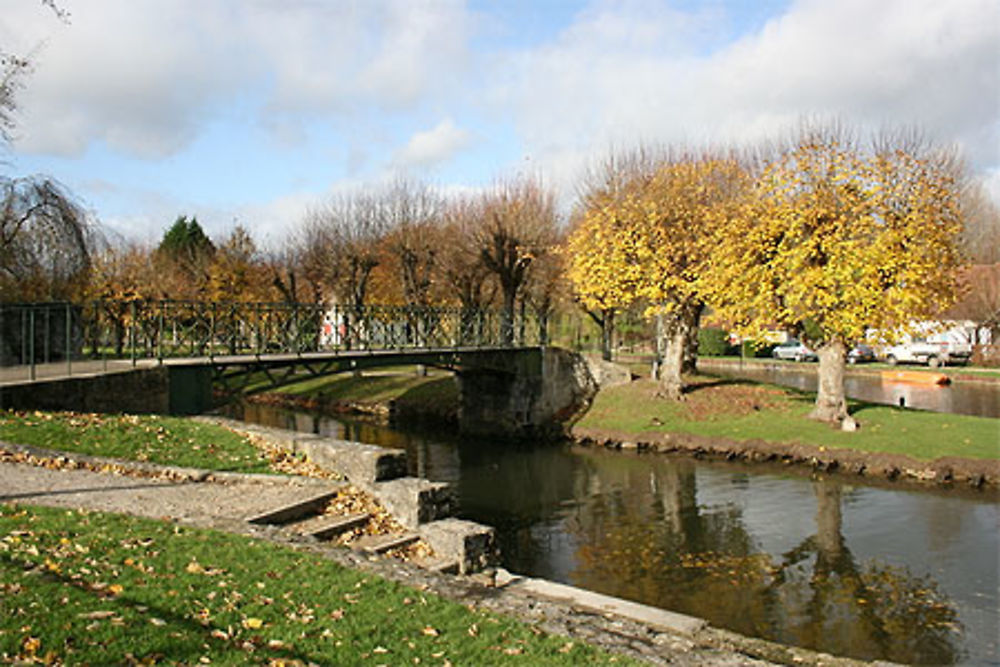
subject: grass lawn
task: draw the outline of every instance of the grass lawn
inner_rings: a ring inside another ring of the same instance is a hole
[[[632,664],[630,660],[601,653],[586,645],[542,633],[521,622],[476,611],[433,595],[347,569],[317,556],[236,535],[179,527],[172,523],[117,515],[0,504],[0,662],[88,664],[150,664],[161,661],[185,663],[375,665],[519,664],[524,665]]]
[[[268,461],[246,438],[221,427],[173,417],[66,413],[0,411],[0,440],[20,444],[32,445],[70,452],[180,466],[248,473],[262,473],[273,472]]]
[[[658,432],[678,432],[739,441],[758,439],[773,442],[791,443],[796,442],[834,448],[902,454],[925,460],[948,456],[984,459],[1000,459],[1000,420],[985,418],[910,410],[850,401],[850,411],[863,427],[858,432],[846,433],[805,418],[813,406],[814,396],[787,389],[744,381],[700,379],[683,403],[673,403],[657,397],[655,385],[647,379],[601,390],[590,410],[576,426],[586,428],[610,429],[627,433]]]
[[[293,395],[301,398],[334,401],[353,401],[369,403],[386,403],[390,401],[409,405],[440,409],[443,404],[457,404],[458,396],[457,387],[451,373],[431,370],[427,376],[418,375],[412,367],[394,367],[368,371],[360,377],[355,377],[350,372],[317,378],[295,383],[273,390],[277,394]]]

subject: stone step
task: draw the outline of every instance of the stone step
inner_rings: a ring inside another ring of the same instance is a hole
[[[415,560],[415,564],[424,569],[430,571],[445,574],[460,574],[460,564],[458,560],[450,557],[432,557]]]
[[[287,526],[291,530],[301,534],[308,535],[320,540],[329,540],[341,534],[363,525],[371,519],[371,513],[355,513],[347,515],[324,515],[311,517]]]
[[[352,549],[371,555],[379,555],[393,549],[407,546],[417,541],[420,537],[417,533],[409,533],[367,536],[358,540],[351,545]]]
[[[316,495],[307,498],[261,514],[247,519],[248,523],[275,525],[286,524],[301,518],[317,514],[337,495],[337,491],[333,490]]]

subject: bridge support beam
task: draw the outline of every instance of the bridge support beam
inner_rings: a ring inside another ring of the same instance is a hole
[[[532,438],[553,439],[565,434],[566,427],[586,410],[597,391],[597,385],[585,361],[580,355],[558,348],[547,347],[528,350],[506,357],[507,368],[465,366],[456,373],[459,389],[459,427],[464,434],[515,438]]]

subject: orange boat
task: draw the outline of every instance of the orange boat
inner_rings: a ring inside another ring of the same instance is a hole
[[[946,375],[942,373],[938,373],[913,370],[885,370],[881,372],[881,377],[883,381],[894,382],[901,382],[925,384],[940,385],[945,385],[951,382],[950,378]]]

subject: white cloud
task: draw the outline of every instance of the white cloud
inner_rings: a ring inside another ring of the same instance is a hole
[[[403,148],[397,152],[393,162],[396,166],[404,169],[412,167],[428,167],[450,159],[454,154],[468,146],[472,140],[472,136],[470,132],[456,126],[452,120],[448,118],[429,130],[415,133]]]
[[[701,34],[719,15],[671,11],[660,3],[613,5],[601,3],[584,12],[551,43],[506,55],[507,75],[493,87],[489,100],[500,108],[510,107],[526,150],[545,173],[555,174],[565,190],[585,156],[640,142],[662,143],[750,141],[792,129],[804,116],[834,117],[863,128],[897,124],[918,125],[941,142],[959,142],[978,169],[998,163],[1000,100],[996,47],[1000,40],[1000,6],[992,0],[879,0],[799,0],[760,29],[712,52],[699,49]]]
[[[72,21],[66,25],[29,0],[6,7],[0,22],[0,42],[24,54],[41,42],[45,45],[34,55],[35,71],[20,98],[22,109],[20,151],[79,156],[95,141],[104,141],[115,151],[151,159],[169,156],[189,146],[209,121],[243,104],[241,123],[257,119],[263,127],[279,128],[283,140],[306,138],[290,129],[300,117],[350,118],[374,107],[403,111],[454,86],[469,59],[464,55],[469,32],[474,29],[462,4],[452,0],[417,2],[390,0],[375,2],[277,2],[273,0],[146,0],[93,0],[71,7]]]

